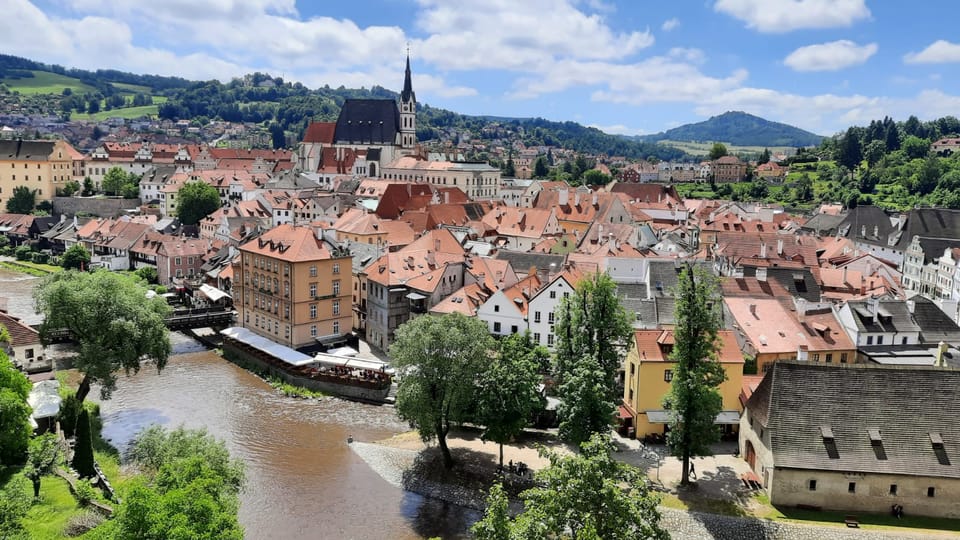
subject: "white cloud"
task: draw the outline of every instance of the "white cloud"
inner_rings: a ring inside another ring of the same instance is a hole
[[[876,43],[861,45],[849,40],[840,40],[832,42],[801,47],[795,50],[784,59],[784,64],[796,71],[835,71],[864,63],[877,52],[878,48]]]
[[[663,22],[661,28],[664,32],[668,32],[677,28],[680,24],[680,20],[674,17]]]
[[[748,27],[764,33],[782,33],[800,29],[811,29],[849,27],[856,21],[870,17],[870,11],[863,0],[717,0],[714,6],[715,10],[746,22]]]
[[[937,40],[923,50],[917,53],[910,53],[904,56],[904,61],[909,64],[928,63],[953,63],[960,62],[960,45],[943,40]]]
[[[468,0],[452,3],[441,0],[418,0],[422,10],[418,17],[418,26],[430,35],[416,46],[423,59],[445,70],[501,69],[532,72],[541,69],[544,64],[556,59],[599,60],[621,60],[653,44],[654,39],[650,31],[614,32],[601,15],[584,13],[568,0],[558,2],[549,0]]]
[[[593,125],[587,126],[598,129],[605,133],[617,135],[641,135],[647,133],[644,129],[632,128],[622,124],[615,124],[613,125]]]
[[[706,57],[704,53],[701,49],[693,48],[686,48],[676,47],[670,49],[668,52],[668,56],[689,62],[699,64],[705,61]]]

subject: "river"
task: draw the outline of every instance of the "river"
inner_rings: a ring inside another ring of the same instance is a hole
[[[112,399],[102,403],[104,437],[123,450],[139,429],[154,423],[170,427],[204,428],[225,442],[233,455],[246,462],[247,484],[241,496],[240,518],[249,539],[414,539],[433,536],[460,538],[476,514],[407,492],[388,484],[349,449],[347,437],[360,441],[375,441],[408,430],[391,408],[360,404],[337,399],[303,400],[279,396],[264,381],[209,351],[182,334],[173,333],[174,354],[161,374],[148,367],[129,377],[121,376]],[[0,297],[7,297],[9,313],[36,322],[30,295],[37,279],[0,269]]]

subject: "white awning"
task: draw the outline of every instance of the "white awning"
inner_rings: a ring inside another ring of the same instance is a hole
[[[260,336],[246,329],[239,327],[231,327],[223,330],[219,333],[229,338],[233,339],[256,349],[290,365],[298,367],[315,363],[316,362],[314,358]]]
[[[415,292],[411,292],[406,295],[406,299],[407,298],[411,300],[422,300],[427,298],[427,297],[419,293]]]
[[[28,397],[27,402],[33,410],[32,418],[37,420],[56,416],[59,412],[61,401],[59,394],[59,382],[54,379],[35,383]]]
[[[382,362],[349,357],[336,356],[318,352],[314,360],[322,366],[337,367],[342,367],[350,369],[359,369],[373,371],[382,371],[386,373],[392,374],[395,370]]]
[[[217,288],[206,284],[202,284],[200,288],[200,292],[206,296],[211,302],[216,302],[224,298],[230,298],[229,294]]]

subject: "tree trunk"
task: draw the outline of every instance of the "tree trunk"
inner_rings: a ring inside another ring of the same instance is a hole
[[[449,470],[452,469],[454,462],[452,458],[451,454],[446,442],[446,433],[442,432],[438,434],[438,444],[441,450],[443,458],[444,467]]]
[[[34,479],[32,479],[32,481],[34,493],[34,498],[36,499],[40,497],[41,479],[38,477]]]
[[[504,452],[503,451],[503,443],[499,443],[499,466],[501,471],[503,471]]]
[[[681,486],[685,486],[689,485],[689,466],[690,458],[685,448],[683,453],[682,468],[682,476],[680,484]]]
[[[76,398],[81,405],[84,402],[85,398],[89,393],[91,383],[89,375],[85,375],[78,387],[76,394]]]

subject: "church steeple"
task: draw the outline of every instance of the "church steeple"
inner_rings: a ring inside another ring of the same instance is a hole
[[[403,89],[401,95],[401,102],[416,102],[416,98],[412,88],[409,49],[407,53],[405,75]]]
[[[407,53],[404,85],[400,97],[400,145],[407,155],[412,152],[416,144],[416,98],[412,86],[412,81],[410,65],[409,47]]]

